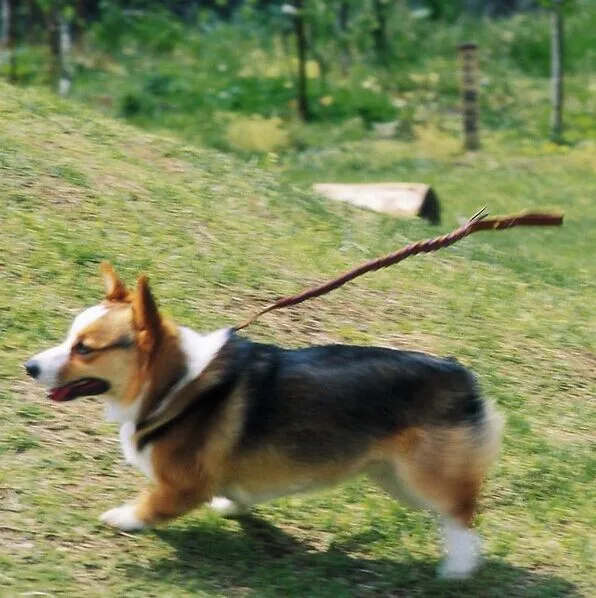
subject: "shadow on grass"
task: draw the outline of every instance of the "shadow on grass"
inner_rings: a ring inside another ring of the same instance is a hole
[[[331,546],[326,552],[290,535],[264,520],[253,516],[247,516],[238,520],[242,530],[232,531],[206,525],[191,529],[166,528],[153,532],[164,542],[173,548],[174,554],[151,561],[145,566],[132,561],[123,566],[133,579],[151,582],[159,593],[161,583],[195,595],[208,592],[224,596],[252,596],[365,597],[369,596],[398,597],[423,596],[470,597],[568,597],[581,596],[572,584],[558,577],[540,574],[494,561],[488,561],[473,580],[462,582],[441,582],[434,577],[437,563],[413,558],[404,553],[402,559],[368,558],[347,554],[343,548]]]

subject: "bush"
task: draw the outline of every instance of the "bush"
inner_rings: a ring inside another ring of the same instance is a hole
[[[289,134],[283,127],[283,121],[279,118],[265,118],[259,115],[255,115],[248,117],[235,117],[228,126],[225,137],[231,149],[252,152],[266,153],[285,149],[289,143]]]

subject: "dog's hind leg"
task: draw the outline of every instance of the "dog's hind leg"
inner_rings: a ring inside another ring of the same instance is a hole
[[[457,477],[444,476],[430,467],[426,469],[400,459],[374,468],[368,472],[369,477],[392,497],[413,508],[425,508],[436,513],[441,517],[444,526],[446,558],[439,568],[439,576],[447,578],[464,578],[474,572],[480,563],[480,542],[478,536],[469,528],[473,517],[480,483],[480,479],[471,479],[464,475]]]
[[[399,475],[398,470],[398,466],[394,461],[376,463],[368,468],[366,472],[369,478],[390,496],[408,507],[415,509],[424,508],[418,497],[408,489],[404,481]]]
[[[464,425],[450,428],[431,427],[419,429],[404,443],[403,435],[384,443],[388,459],[383,466],[372,470],[371,477],[390,495],[407,503],[426,508],[435,512],[441,517],[444,530],[446,557],[439,569],[440,576],[446,578],[464,578],[472,574],[481,563],[480,538],[470,529],[474,515],[483,478],[498,449],[501,426],[501,419],[496,415],[491,419],[472,427]]]
[[[445,578],[464,578],[471,574],[478,567],[480,559],[480,541],[476,534],[469,529],[476,498],[475,492],[470,491],[467,505],[464,498],[447,497],[454,492],[451,487],[447,488],[444,482],[424,476],[422,480],[418,471],[413,476],[406,466],[404,474],[400,473],[405,469],[398,461],[377,466],[368,472],[369,477],[393,498],[414,509],[426,508],[439,514],[443,520],[445,539],[446,558],[439,568],[439,576]]]

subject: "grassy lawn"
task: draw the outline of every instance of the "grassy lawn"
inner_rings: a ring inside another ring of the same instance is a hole
[[[560,147],[529,139],[512,141],[495,132],[485,137],[483,152],[465,156],[452,132],[426,127],[412,143],[385,140],[348,142],[260,170],[225,154],[192,146],[178,138],[150,134],[54,98],[38,89],[16,90],[0,83],[0,568],[0,596],[385,596],[542,597],[595,595],[594,546],[594,447],[596,376],[596,149],[591,143]],[[148,272],[163,309],[198,331],[235,324],[261,305],[410,242],[449,230],[485,204],[494,215],[528,208],[564,210],[564,228],[478,234],[437,255],[413,258],[396,267],[366,277],[326,297],[265,317],[250,330],[250,336],[292,346],[323,342],[375,343],[453,355],[478,372],[485,391],[508,417],[503,452],[485,487],[478,527],[485,540],[486,565],[472,581],[442,584],[433,577],[439,555],[435,525],[430,515],[409,511],[361,480],[312,496],[280,500],[257,508],[251,518],[225,522],[203,509],[164,528],[135,536],[121,535],[98,524],[97,515],[131,497],[144,480],[122,462],[115,425],[104,423],[100,401],[89,399],[62,406],[49,403],[40,389],[25,378],[21,364],[29,355],[60,341],[74,314],[102,297],[97,263],[109,258],[130,282],[142,270]],[[433,184],[443,202],[444,223],[436,229],[420,221],[404,221],[325,202],[308,191],[311,181],[340,180],[417,180]]]

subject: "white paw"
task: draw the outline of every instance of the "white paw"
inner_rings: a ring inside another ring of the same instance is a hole
[[[123,505],[123,506],[112,509],[105,512],[100,516],[100,520],[104,523],[117,528],[123,531],[136,531],[145,528],[145,524],[135,516],[135,509],[134,505]]]
[[[465,561],[461,559],[449,557],[442,562],[438,569],[438,576],[443,579],[450,580],[459,580],[468,578],[470,576],[479,568],[481,559],[477,556],[475,558]]]
[[[212,510],[223,517],[233,517],[246,512],[246,507],[224,497],[215,497],[210,501],[209,505]]]
[[[453,524],[448,523],[445,528],[446,538],[447,557],[440,566],[438,572],[439,577],[446,579],[465,579],[475,572],[479,567],[481,563],[481,549],[479,537],[472,531]]]

